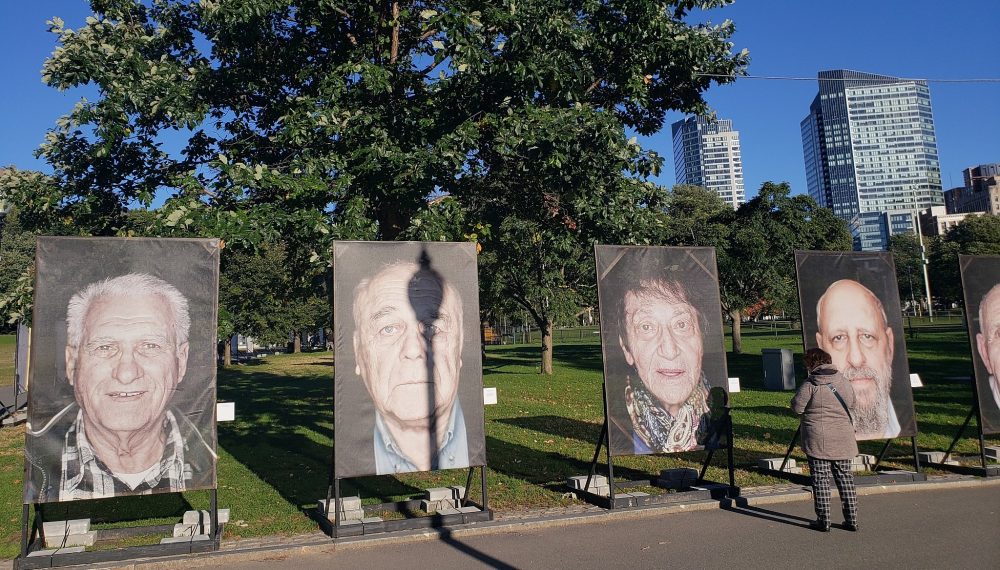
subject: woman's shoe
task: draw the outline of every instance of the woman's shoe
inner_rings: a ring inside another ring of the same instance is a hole
[[[830,532],[830,523],[818,520],[810,521],[809,528],[814,530],[822,532]]]

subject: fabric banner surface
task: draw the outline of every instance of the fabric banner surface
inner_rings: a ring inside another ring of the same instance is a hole
[[[36,249],[36,279],[31,333],[29,406],[26,430],[24,503],[36,503],[116,497],[216,488],[216,338],[220,243],[215,239],[76,238],[38,237]]]
[[[968,329],[975,374],[975,391],[978,403],[983,432],[987,434],[1000,433],[1000,369],[1000,256],[975,256],[959,255],[959,262],[964,293]]]
[[[850,381],[857,397],[853,412],[857,440],[873,440],[916,435],[916,424],[897,280],[892,254],[885,252],[833,252],[795,251],[795,257],[802,324],[804,350],[819,347],[830,354],[834,364]]]
[[[612,455],[625,455],[678,452],[701,449],[713,434],[713,422],[723,411],[728,383],[715,252],[714,248],[692,247],[645,247],[596,245],[595,249],[602,344],[604,358],[606,411],[609,428],[609,444]]]
[[[477,254],[474,243],[418,242],[335,242],[333,247],[334,273],[335,384],[335,475],[339,478],[460,468],[486,464],[478,287]]]
[[[15,393],[20,394],[27,391],[28,381],[29,346],[30,330],[23,321],[19,321],[16,330],[15,369]]]

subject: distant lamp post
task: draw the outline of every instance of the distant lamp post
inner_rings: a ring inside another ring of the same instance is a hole
[[[915,222],[914,226],[920,246],[921,252],[921,263],[924,278],[926,299],[929,319],[932,323],[934,315],[929,284],[928,270],[927,268],[929,262],[926,255],[926,248],[923,241],[920,220],[920,210],[913,212]]]

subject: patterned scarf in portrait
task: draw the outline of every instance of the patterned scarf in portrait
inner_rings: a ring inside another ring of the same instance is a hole
[[[653,398],[641,382],[632,383],[629,377],[625,392],[625,401],[633,426],[635,435],[655,453],[686,451],[694,449],[703,443],[709,427],[709,410],[707,399],[709,388],[706,377],[702,376],[701,380],[676,415],[672,416],[655,402]]]

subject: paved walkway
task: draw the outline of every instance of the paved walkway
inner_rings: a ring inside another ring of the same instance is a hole
[[[684,568],[799,569],[812,567],[925,568],[996,568],[1000,563],[1000,486],[978,486],[974,488],[944,488],[916,493],[891,493],[863,496],[860,503],[861,532],[854,534],[836,527],[829,535],[809,530],[806,526],[813,516],[811,501],[796,501],[764,506],[739,506],[679,514],[649,513],[645,516],[592,524],[552,526],[527,530],[513,527],[502,533],[461,536],[444,533],[439,539],[402,543],[365,542],[324,552],[275,552],[257,561],[228,561],[218,566],[238,570],[269,570],[273,568],[432,568],[439,570],[474,568]]]
[[[744,489],[742,498],[730,506],[714,501],[613,511],[582,505],[565,508],[502,514],[494,521],[443,531],[427,530],[343,539],[335,543],[319,532],[291,537],[273,537],[225,541],[220,552],[209,555],[148,560],[100,567],[133,569],[213,567],[239,568],[360,566],[381,567],[399,563],[405,568],[464,568],[476,563],[510,568],[675,567],[714,566],[739,564],[740,568],[800,568],[809,563],[804,554],[809,548],[825,558],[821,566],[839,565],[838,555],[851,564],[879,564],[885,567],[996,567],[1000,557],[1000,478],[985,479],[945,474],[924,482],[860,488],[862,533],[855,534],[840,530],[828,535],[807,530],[804,524],[813,517],[809,488],[790,484]],[[641,554],[650,551],[669,558],[648,558]]]

